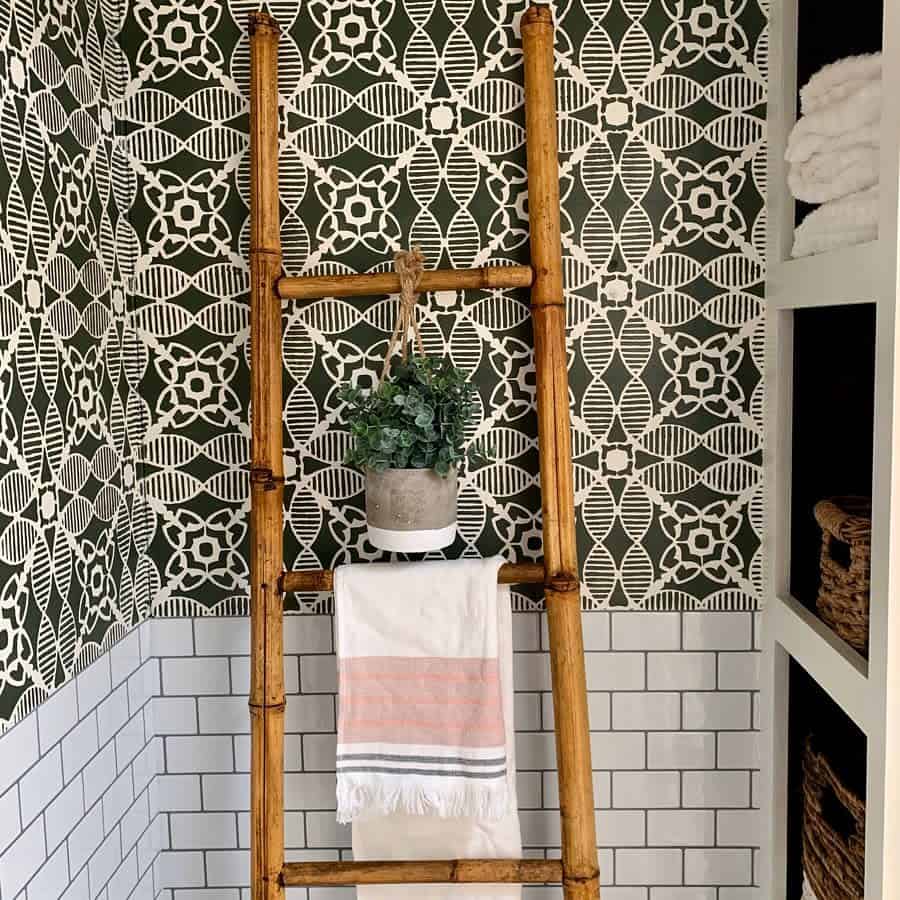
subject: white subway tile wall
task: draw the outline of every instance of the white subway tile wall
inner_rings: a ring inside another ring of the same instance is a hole
[[[159,895],[152,867],[167,839],[168,821],[150,801],[152,781],[163,768],[162,743],[154,738],[150,699],[158,691],[157,660],[151,656],[149,623],[143,624],[0,738],[0,899],[5,900],[152,900]]]
[[[247,900],[249,831],[248,622],[243,618],[150,619],[0,740],[0,900],[151,900]],[[754,615],[747,613],[601,613],[584,614],[598,838],[605,900],[756,900],[760,826],[753,783],[759,752],[752,717],[757,686]],[[335,665],[330,616],[288,616],[285,621],[286,682],[285,817],[287,859],[349,859],[350,834],[334,821]],[[560,836],[546,621],[538,612],[514,615],[517,744],[520,806],[526,856],[559,856]],[[351,900],[352,890],[292,890],[288,896],[310,900]],[[558,888],[526,888],[528,900],[559,898]]]

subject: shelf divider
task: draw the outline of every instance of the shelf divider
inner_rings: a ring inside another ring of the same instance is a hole
[[[882,286],[882,276],[877,240],[827,252],[771,264],[767,281],[767,304],[770,308],[782,310],[876,302]]]
[[[775,640],[794,659],[801,665],[864,733],[868,734],[870,726],[871,694],[868,678],[868,663],[859,653],[835,634],[827,624],[793,597],[775,597],[771,602],[771,614],[769,622]]]

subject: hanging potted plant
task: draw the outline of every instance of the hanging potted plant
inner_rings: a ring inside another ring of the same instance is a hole
[[[473,417],[475,390],[464,374],[445,359],[438,360],[425,356],[415,316],[416,288],[422,269],[422,257],[417,247],[408,253],[398,253],[394,261],[401,279],[400,314],[389,344],[379,385],[368,391],[350,384],[344,385],[337,396],[344,403],[343,418],[353,439],[345,461],[361,470],[366,476],[366,507],[369,541],[379,549],[401,552],[425,552],[449,546],[456,537],[456,507],[459,466],[477,455],[465,446],[465,432]],[[411,328],[420,354],[408,354],[407,340]],[[393,352],[400,345],[403,357],[392,365]]]

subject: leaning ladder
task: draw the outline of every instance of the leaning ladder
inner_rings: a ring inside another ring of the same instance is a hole
[[[251,900],[283,900],[285,887],[417,883],[563,883],[566,900],[594,900],[598,895],[598,871],[576,543],[562,271],[552,17],[547,6],[532,5],[522,17],[531,265],[426,272],[418,285],[422,291],[531,287],[542,500],[544,562],[504,565],[498,574],[502,583],[536,583],[544,586],[548,616],[562,833],[562,859],[473,859],[418,861],[284,862],[283,745],[285,697],[283,678],[283,595],[290,591],[330,591],[333,577],[330,570],[283,572],[283,506],[281,300],[342,296],[372,296],[400,290],[396,274],[283,277],[279,219],[277,61],[279,29],[273,17],[261,12],[250,15],[251,87],[251,388],[252,414],[251,511]]]

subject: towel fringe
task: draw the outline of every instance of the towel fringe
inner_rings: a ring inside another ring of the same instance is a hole
[[[347,824],[360,815],[389,815],[397,813],[445,818],[471,817],[488,820],[498,820],[510,812],[510,794],[507,778],[499,779],[496,784],[464,785],[452,792],[432,790],[418,780],[405,779],[395,787],[387,785],[384,778],[373,779],[363,775],[339,772],[337,776],[337,822]]]

